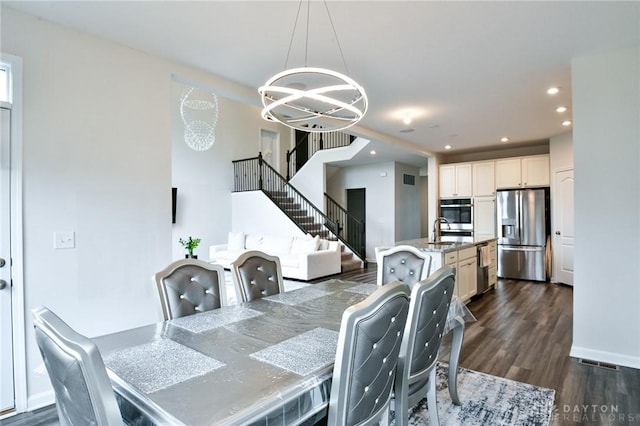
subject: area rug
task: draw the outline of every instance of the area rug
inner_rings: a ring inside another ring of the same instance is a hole
[[[528,426],[546,426],[550,423],[555,394],[554,390],[515,381],[461,368],[458,374],[458,393],[462,406],[456,406],[451,402],[447,382],[447,372],[448,366],[445,362],[437,365],[437,400],[440,423],[444,426],[474,426],[478,425],[495,426],[517,425]],[[426,398],[410,413],[409,424],[413,426],[430,424]],[[393,412],[392,418],[396,417]]]

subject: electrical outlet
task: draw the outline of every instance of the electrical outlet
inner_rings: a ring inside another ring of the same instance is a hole
[[[54,233],[54,249],[68,249],[75,248],[75,233],[72,231],[58,231]]]

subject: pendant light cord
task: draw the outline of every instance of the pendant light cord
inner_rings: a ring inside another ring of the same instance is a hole
[[[327,13],[336,42],[346,73],[349,73],[344,54],[328,6],[327,0],[323,1]],[[292,29],[290,41],[283,69],[287,69],[288,64],[297,27],[298,20],[300,16],[303,0],[300,0],[294,23],[293,29]],[[305,45],[304,66],[308,67],[308,54],[309,34],[310,12],[310,0],[307,0],[307,15],[306,30]]]
[[[327,12],[336,41],[345,69],[345,73],[349,74],[348,68],[346,62],[341,46],[331,15],[329,11],[328,5],[326,0],[324,0],[324,4]]]
[[[300,0],[298,8],[294,22],[294,25],[292,30],[291,35],[289,46],[286,57],[284,67],[283,69],[287,69],[289,59],[293,43],[294,38],[301,9],[303,0]]]

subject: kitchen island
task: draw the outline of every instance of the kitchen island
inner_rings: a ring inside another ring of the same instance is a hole
[[[497,280],[497,249],[496,238],[481,238],[470,242],[448,241],[434,242],[426,238],[397,241],[395,245],[409,245],[429,253],[432,259],[431,271],[435,271],[444,265],[452,266],[456,271],[455,293],[461,301],[468,302],[471,297],[488,289],[495,285]],[[488,245],[488,253],[481,254],[478,247]],[[482,285],[486,280],[486,286]]]

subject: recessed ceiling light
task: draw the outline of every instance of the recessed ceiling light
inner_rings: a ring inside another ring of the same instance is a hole
[[[510,140],[506,137],[502,137],[501,140],[501,142],[507,142]]]
[[[370,155],[376,155],[376,151],[375,150],[371,150],[373,151],[370,151]]]
[[[452,148],[451,145],[445,145],[445,150],[450,150]]]
[[[408,113],[403,119],[403,123],[407,125],[411,123],[412,122],[412,118]]]
[[[565,126],[569,126],[573,123],[569,120],[566,120],[562,122],[562,125]]]
[[[559,88],[557,87],[550,87],[547,91],[547,93],[551,95],[555,95],[555,94],[559,93]]]
[[[567,107],[565,106],[561,106],[556,109],[556,111],[559,113],[563,113],[567,111]]]

